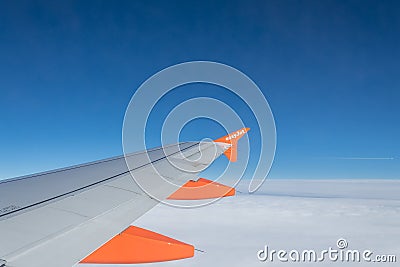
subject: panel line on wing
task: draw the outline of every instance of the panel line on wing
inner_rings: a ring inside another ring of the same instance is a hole
[[[119,186],[115,186],[108,184],[107,184],[103,185],[103,186],[117,189],[125,191],[135,193],[133,194],[141,195],[141,194],[135,191],[124,188],[118,187]]]

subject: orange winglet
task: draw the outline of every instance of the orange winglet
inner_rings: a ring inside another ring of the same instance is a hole
[[[195,200],[215,198],[231,196],[235,195],[235,189],[231,187],[212,181],[202,178],[200,178],[196,181],[191,180],[186,183],[180,188],[167,198],[169,199],[180,200]]]
[[[225,156],[232,162],[236,162],[237,160],[237,143],[240,138],[244,136],[244,134],[248,132],[251,128],[243,128],[230,134],[215,140],[214,141],[214,142],[230,144],[231,146],[224,153]]]
[[[80,263],[97,264],[127,264],[146,263],[167,261],[193,257],[194,255],[194,247],[190,245],[168,237],[139,227],[131,226],[122,232],[103,245],[80,262]]]

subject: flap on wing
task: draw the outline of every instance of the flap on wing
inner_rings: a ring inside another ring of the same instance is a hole
[[[192,257],[194,256],[194,247],[190,245],[168,237],[139,227],[131,226],[113,238],[84,259],[79,263],[100,264],[126,264],[147,263],[174,260]]]
[[[250,129],[251,128],[243,128],[241,129],[236,131],[220,138],[215,140],[214,141],[214,142],[219,143],[224,143],[230,145],[230,146],[226,151],[225,149],[224,155],[232,162],[236,162],[237,160],[237,146],[238,140],[244,136]]]
[[[215,198],[231,196],[235,195],[235,189],[231,187],[209,180],[202,178],[200,178],[196,181],[191,180],[186,183],[174,193],[168,197],[168,199],[181,200],[194,200]]]

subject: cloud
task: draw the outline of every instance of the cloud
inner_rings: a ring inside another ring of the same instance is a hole
[[[152,267],[217,266],[298,266],[331,266],[329,261],[315,265],[299,262],[295,263],[261,262],[257,259],[257,252],[266,245],[273,249],[295,250],[313,249],[318,251],[336,246],[336,241],[340,238],[345,238],[351,249],[369,249],[377,253],[400,254],[400,225],[396,222],[400,221],[400,194],[400,181],[392,180],[379,181],[372,180],[267,180],[256,194],[239,194],[234,197],[225,198],[213,204],[201,208],[183,209],[159,205],[137,220],[134,225],[155,231],[193,245],[206,253],[196,251],[196,257],[178,261],[151,264]],[[244,181],[239,185],[239,189],[245,192],[248,184]],[[360,266],[357,262],[349,262],[345,266]],[[381,266],[370,262],[368,266]]]
[[[392,157],[328,157],[329,159],[346,160],[393,160],[396,158]]]

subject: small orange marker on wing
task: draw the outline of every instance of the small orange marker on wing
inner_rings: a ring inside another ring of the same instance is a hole
[[[167,199],[182,200],[195,200],[217,198],[231,196],[235,195],[235,188],[230,187],[204,178],[200,178],[196,181],[190,180],[181,187],[171,195]]]
[[[160,234],[141,228],[134,226],[130,226],[119,234],[114,237],[80,262],[84,264],[130,264],[147,263],[167,261],[193,257],[194,255],[194,246],[182,242]]]

